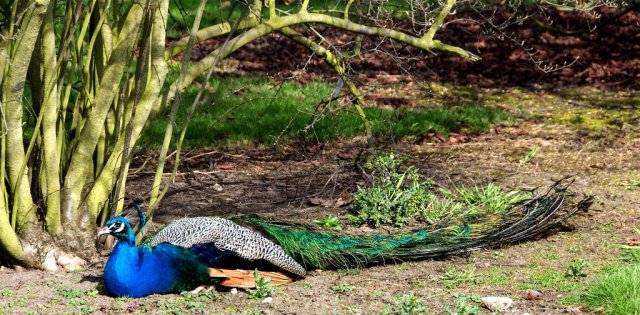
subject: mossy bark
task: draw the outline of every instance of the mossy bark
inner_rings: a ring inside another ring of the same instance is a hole
[[[6,161],[7,175],[10,186],[9,195],[13,202],[11,225],[19,232],[28,224],[34,224],[36,220],[36,207],[32,200],[31,186],[28,174],[27,159],[24,148],[23,112],[22,99],[26,83],[26,78],[32,56],[34,52],[40,29],[50,1],[30,1],[26,6],[22,22],[16,36],[16,40],[10,51],[11,63],[7,70],[3,85],[3,104],[6,126]]]
[[[137,1],[128,11],[120,35],[116,40],[113,50],[107,63],[94,98],[90,105],[88,116],[84,123],[69,165],[62,194],[62,217],[63,223],[77,224],[78,212],[84,187],[93,166],[93,160],[92,156],[104,127],[104,123],[117,91],[126,66],[135,46],[136,42],[130,38],[131,34],[138,34],[143,16],[143,4]]]

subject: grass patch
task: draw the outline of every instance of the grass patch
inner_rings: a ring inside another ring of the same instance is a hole
[[[508,266],[504,266],[500,266],[494,267],[487,269],[481,271],[475,275],[474,279],[474,283],[483,287],[487,287],[491,288],[497,286],[509,286],[513,284],[514,272],[513,268]]]
[[[428,305],[420,298],[411,293],[405,295],[396,297],[393,298],[393,304],[387,305],[381,312],[381,314],[396,314],[400,315],[419,314],[428,314],[430,309]]]
[[[462,284],[471,283],[476,283],[476,276],[475,272],[476,268],[474,266],[470,266],[465,270],[461,270],[453,268],[445,271],[444,275],[440,277],[442,284],[449,288],[455,288]]]
[[[355,288],[354,287],[352,284],[345,282],[333,286],[332,285],[331,290],[338,293],[346,293],[351,291]]]
[[[193,294],[186,292],[181,293],[179,297],[169,300],[158,300],[155,306],[145,306],[142,311],[149,311],[149,309],[165,314],[203,314],[211,312],[211,304],[221,297],[214,291],[198,294]],[[129,300],[123,300],[128,305],[131,301]]]
[[[631,247],[624,250],[620,260],[628,264],[614,264],[605,268],[601,271],[602,276],[589,285],[587,292],[580,296],[580,301],[591,307],[595,311],[599,311],[608,314],[640,314],[640,250],[636,247]]]
[[[609,314],[640,314],[640,264],[636,263],[628,265],[620,265],[613,268],[614,269],[591,285],[587,293],[583,295],[582,301],[594,309],[600,309]]]
[[[189,148],[200,147],[210,147],[218,145],[250,143],[269,145],[295,139],[319,141],[328,141],[338,139],[345,139],[364,134],[364,128],[360,118],[350,105],[341,107],[334,102],[320,111],[315,111],[317,107],[330,97],[334,87],[333,83],[321,82],[314,82],[302,85],[290,81],[276,86],[266,78],[256,77],[224,77],[211,80],[212,88],[204,92],[203,102],[199,105],[189,126],[184,145]],[[384,109],[375,107],[364,108],[376,136],[385,140],[392,140],[410,136],[422,136],[434,130],[445,135],[462,130],[481,131],[496,123],[510,118],[504,111],[469,103],[439,108]],[[139,143],[143,148],[156,149],[160,147],[167,123],[168,113],[162,113],[154,118],[143,133]],[[194,86],[187,90],[183,96],[183,105],[179,111],[176,124],[181,127],[188,113],[188,109],[200,87]]]
[[[547,289],[556,290],[562,292],[571,292],[582,289],[584,285],[582,282],[578,281],[574,278],[567,277],[565,272],[548,269],[546,269],[541,266],[537,266],[535,267],[528,267],[532,270],[526,273],[526,280],[518,284],[519,289],[534,289],[538,290],[543,289],[543,290]]]

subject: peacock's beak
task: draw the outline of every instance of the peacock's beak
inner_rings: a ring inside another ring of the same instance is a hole
[[[111,227],[109,226],[104,227],[102,230],[101,229],[98,233],[96,237],[97,238],[99,238],[101,235],[106,234],[110,234],[111,232]]]

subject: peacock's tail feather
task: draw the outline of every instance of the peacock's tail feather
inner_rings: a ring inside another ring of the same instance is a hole
[[[430,230],[418,230],[399,234],[366,236],[346,235],[333,232],[312,230],[302,225],[271,221],[255,216],[242,216],[231,219],[238,223],[247,223],[262,231],[272,238],[291,256],[306,267],[325,268],[350,268],[396,261],[415,260],[457,254],[485,248],[499,247],[533,238],[546,232],[589,203],[589,197],[576,205],[569,205],[565,199],[570,195],[559,182],[547,191],[497,216],[476,217],[473,222],[464,222]]]

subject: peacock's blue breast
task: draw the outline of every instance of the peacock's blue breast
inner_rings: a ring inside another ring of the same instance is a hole
[[[153,248],[147,247],[138,248],[134,246],[128,245],[123,242],[118,242],[113,251],[107,263],[104,273],[104,284],[109,294],[113,296],[139,297],[156,294],[175,292],[192,288],[205,283],[209,279],[206,265],[195,256],[182,248],[167,244],[162,244]]]

